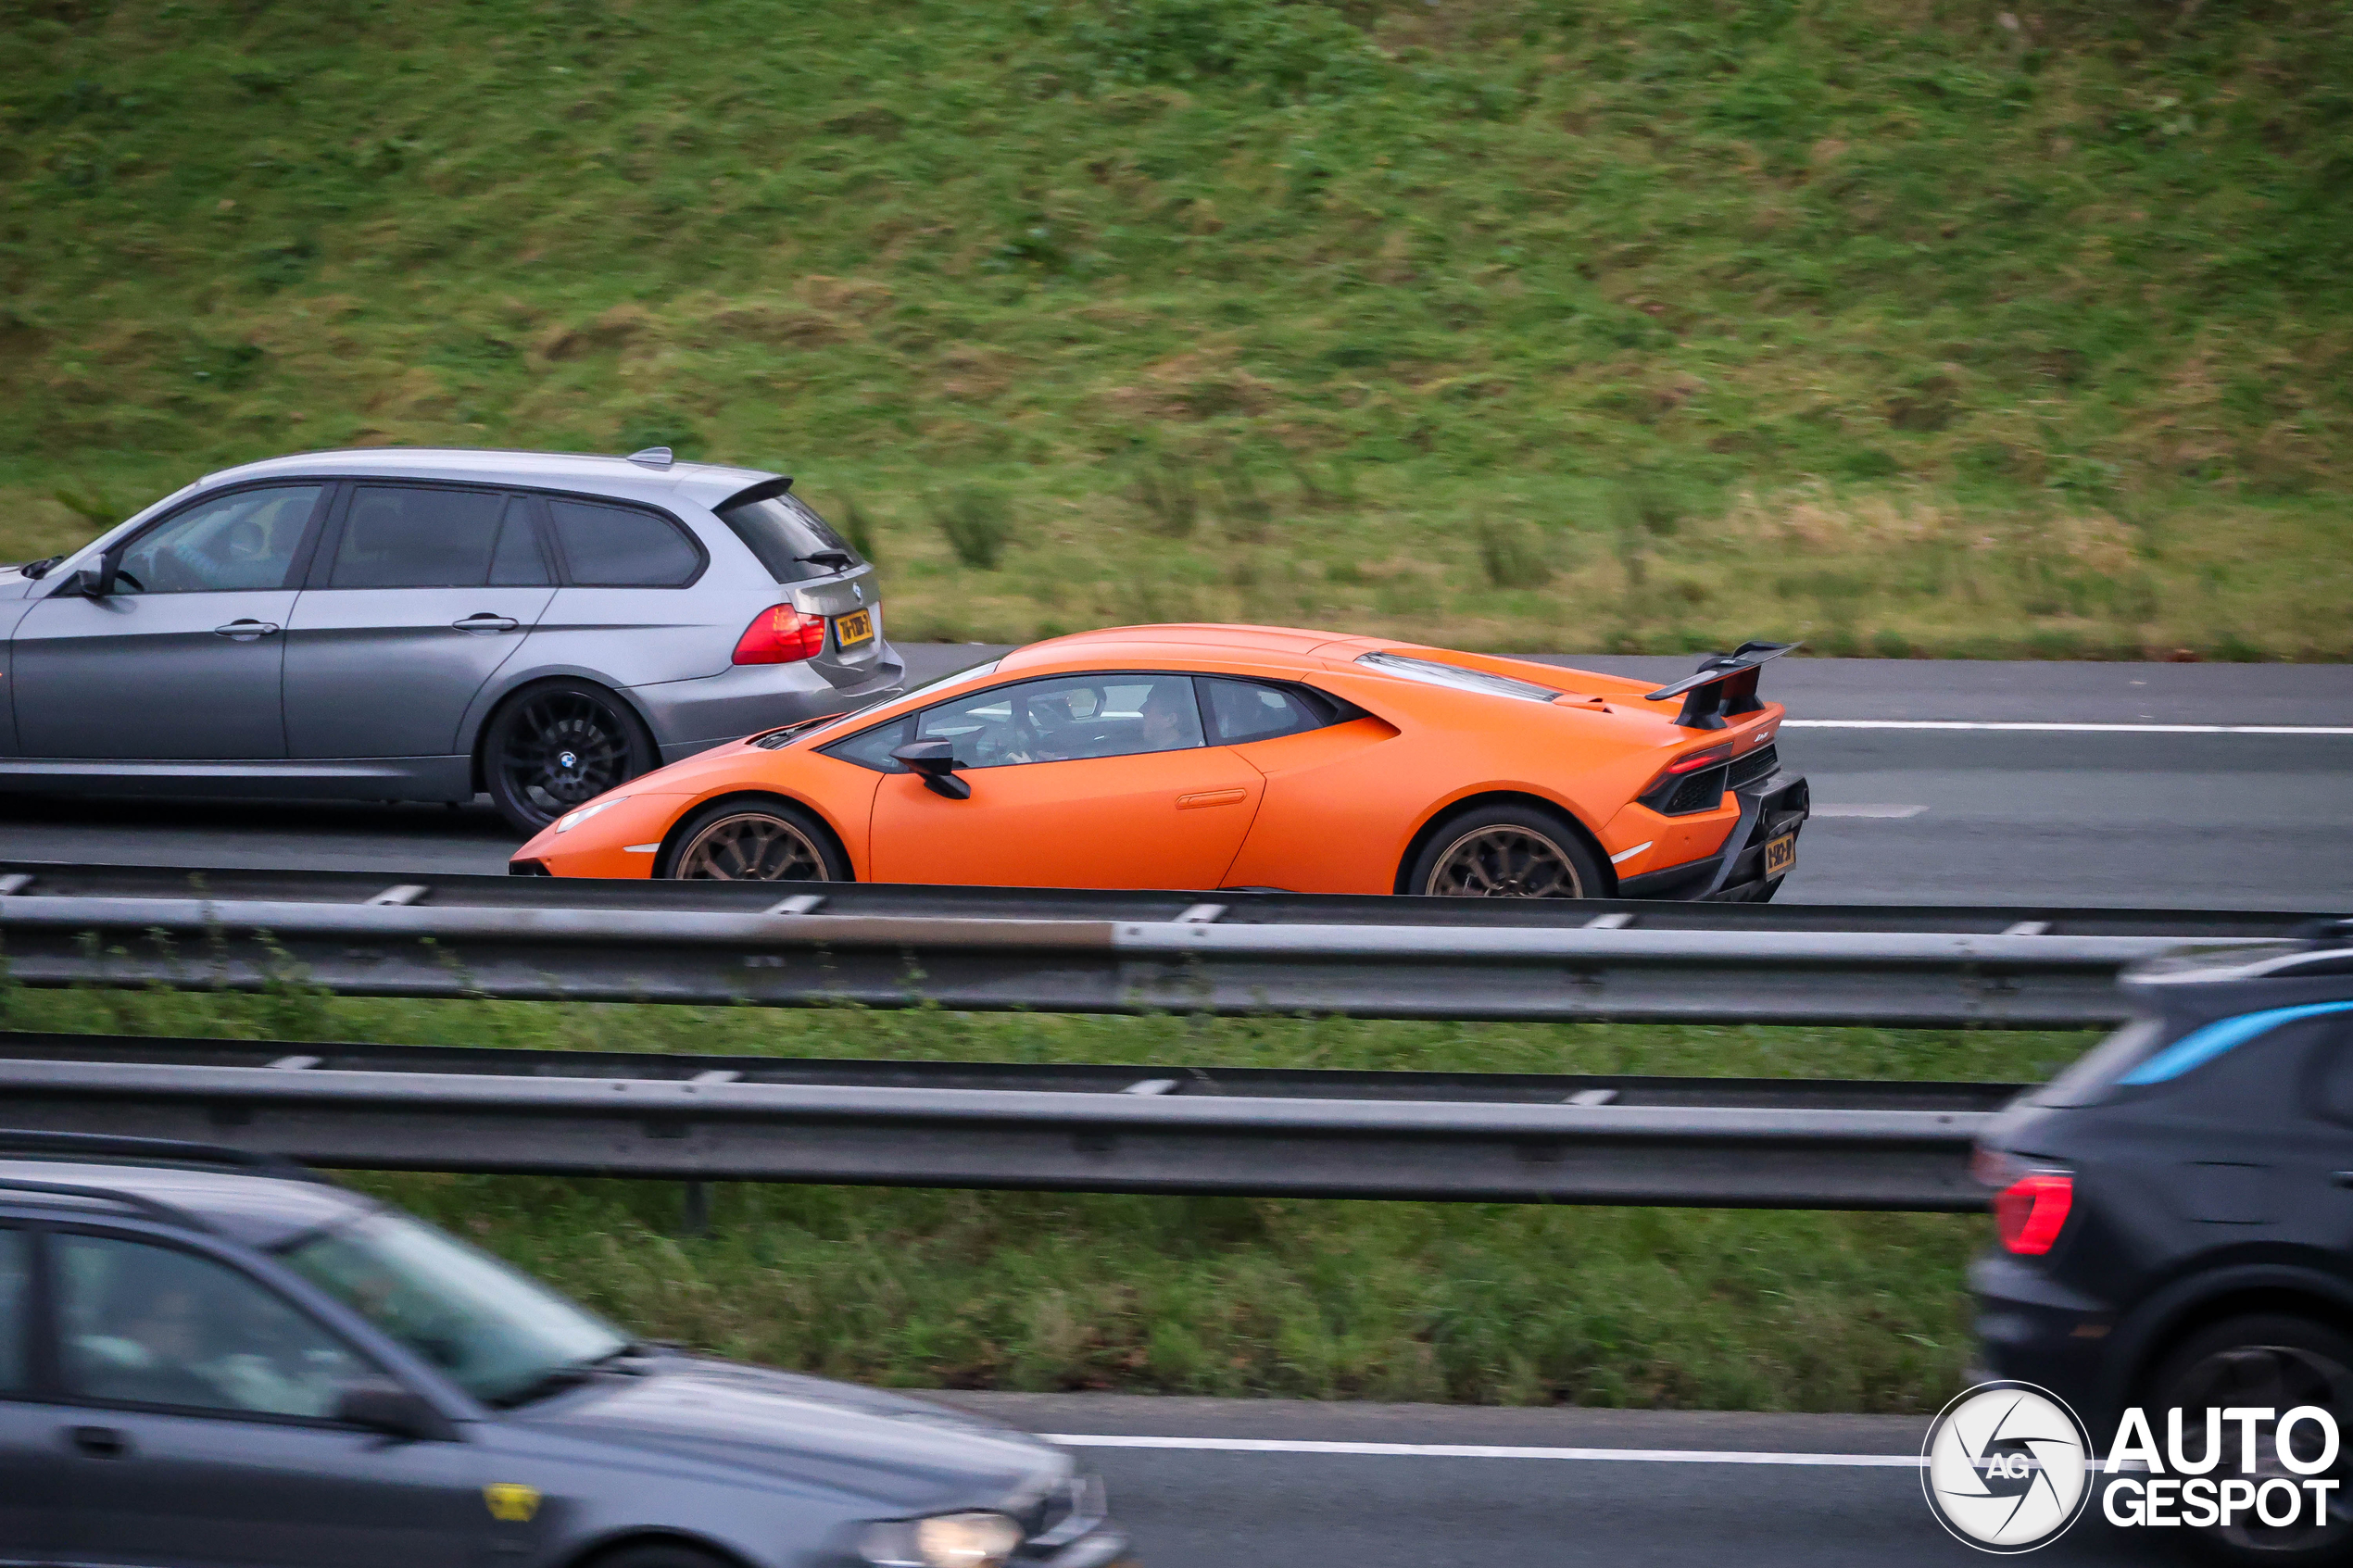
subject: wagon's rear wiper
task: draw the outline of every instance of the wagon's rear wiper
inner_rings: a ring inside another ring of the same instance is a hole
[[[856,564],[856,558],[848,552],[828,549],[792,558],[797,561],[830,566],[838,571]]]

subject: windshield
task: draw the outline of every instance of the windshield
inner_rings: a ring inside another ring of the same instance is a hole
[[[1390,653],[1376,652],[1362,655],[1354,661],[1384,672],[1436,685],[1540,702],[1552,702],[1563,695],[1560,691],[1511,678],[1440,662]]]
[[[854,549],[807,503],[789,493],[724,508],[717,514],[748,546],[778,583],[788,583],[831,575],[863,563]]]
[[[397,1214],[381,1212],[301,1242],[282,1257],[294,1270],[347,1305],[485,1403],[504,1403],[547,1383],[551,1374],[609,1359],[628,1348],[632,1341],[595,1317],[502,1262],[430,1226]]]
[[[990,660],[937,679],[891,699],[894,703],[919,698],[968,678],[994,672],[1000,660]],[[800,727],[785,734],[767,747],[772,749],[807,736],[829,733],[835,729],[864,721],[868,715],[862,710],[827,721],[818,729]]]

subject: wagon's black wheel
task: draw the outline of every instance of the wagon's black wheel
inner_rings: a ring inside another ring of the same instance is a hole
[[[1428,838],[1404,880],[1406,893],[1436,897],[1576,898],[1602,896],[1608,884],[1596,859],[1567,823],[1539,807],[1507,804],[1476,809],[1444,824]]]
[[[692,815],[673,834],[657,874],[679,880],[851,881],[848,861],[833,834],[809,811],[784,800],[757,797],[713,802]]]
[[[494,803],[510,824],[525,834],[535,834],[563,813],[659,765],[659,757],[641,722],[611,694],[585,682],[561,682],[528,688],[502,707],[486,728],[483,746],[483,773]]]

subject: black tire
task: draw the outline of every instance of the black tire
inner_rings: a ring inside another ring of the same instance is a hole
[[[535,834],[563,813],[660,765],[660,757],[649,733],[625,702],[609,690],[585,681],[560,680],[526,687],[505,701],[485,726],[480,749],[482,778],[493,802],[509,824],[526,836]]]
[[[846,855],[834,833],[812,813],[796,804],[771,797],[749,797],[715,801],[693,813],[669,836],[656,870],[657,877],[678,879],[837,882],[854,881]]]
[[[737,1568],[733,1559],[681,1542],[653,1541],[624,1545],[592,1558],[585,1568]]]
[[[1531,804],[1507,802],[1474,809],[1444,822],[1428,838],[1407,872],[1403,890],[1408,894],[1438,897],[1594,897],[1606,896],[1612,885],[1607,873],[1578,831],[1557,813]]]
[[[2260,1313],[2229,1319],[2194,1333],[2168,1352],[2145,1385],[2139,1401],[2160,1445],[2164,1444],[2170,1409],[2182,1407],[2185,1451],[2202,1455],[2208,1408],[2266,1406],[2282,1412],[2301,1405],[2318,1405],[2331,1411],[2342,1433],[2353,1420],[2353,1338],[2319,1322],[2284,1313]],[[2326,1476],[2340,1481],[2325,1527],[2310,1527],[2309,1499],[2294,1526],[2271,1527],[2244,1518],[2231,1526],[2184,1532],[2197,1554],[2210,1562],[2248,1567],[2292,1568],[2345,1561],[2353,1543],[2353,1454],[2343,1450]],[[2224,1423],[2222,1461],[2210,1474],[2216,1478],[2301,1480],[2279,1465],[2270,1426],[2256,1428],[2257,1470],[2243,1472],[2238,1425]],[[2296,1427],[2296,1447],[2317,1446],[2312,1424]]]

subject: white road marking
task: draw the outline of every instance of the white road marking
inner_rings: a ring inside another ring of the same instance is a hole
[[[1532,1447],[1462,1444],[1415,1444],[1369,1442],[1055,1434],[1043,1434],[1048,1441],[1066,1447],[1365,1456],[1817,1466],[1920,1468],[1925,1461],[1920,1456],[1754,1451]]]
[[[1931,731],[2250,734],[2306,736],[2353,736],[2353,726],[2317,726],[2071,722],[1797,719],[1782,719],[1780,728],[1854,729]]]
[[[1810,818],[1843,818],[1895,820],[1908,819],[1925,813],[1929,808],[1922,805],[1874,804],[1818,804],[1809,808]]]

